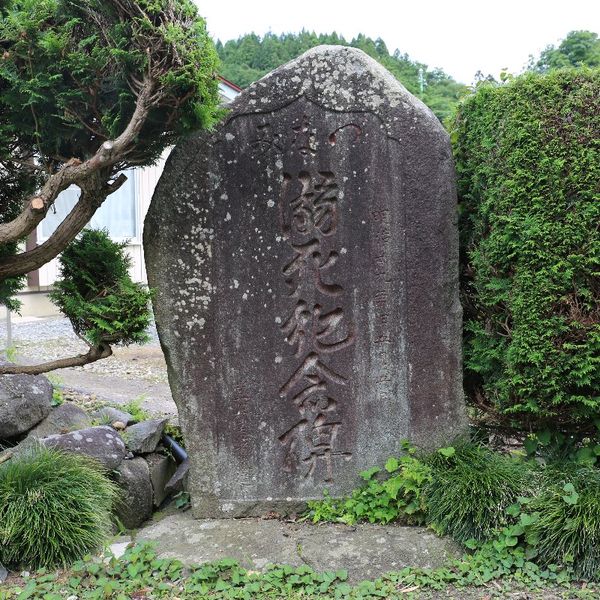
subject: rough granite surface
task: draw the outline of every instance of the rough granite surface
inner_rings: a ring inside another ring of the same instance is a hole
[[[439,538],[424,528],[366,524],[349,527],[344,525],[313,525],[309,523],[288,523],[276,520],[242,519],[194,520],[189,513],[179,513],[147,525],[136,534],[136,542],[155,542],[159,557],[179,559],[186,564],[201,564],[227,558],[237,559],[244,568],[261,571],[270,564],[307,565],[319,572],[347,569],[351,584],[366,579],[374,579],[389,572],[398,571],[407,566],[429,568],[441,567],[447,560],[460,556],[460,550],[451,540]]]
[[[0,440],[18,436],[26,432],[38,423],[47,417],[51,410],[51,405],[53,390],[52,385],[47,378],[41,375],[14,374],[0,376]]]
[[[96,426],[60,435],[52,435],[43,439],[44,445],[48,447],[89,456],[97,461],[108,470],[116,469],[121,464],[127,453],[125,445],[118,433],[108,426]]]
[[[66,402],[52,409],[49,415],[28,433],[28,437],[43,438],[52,435],[68,433],[76,430],[88,428],[92,425],[91,419],[87,412],[73,403]]]
[[[382,462],[397,451],[403,438],[428,448],[445,443],[465,428],[461,380],[461,309],[458,298],[458,250],[455,181],[449,138],[436,117],[386,70],[358,49],[322,45],[277,69],[240,94],[222,125],[180,144],[171,155],[154,196],[146,221],[144,242],[150,286],[157,290],[154,307],[158,331],[167,362],[170,383],[191,458],[189,485],[196,517],[238,516],[295,511],[308,499],[321,497],[324,487],[334,496],[345,495],[359,483],[358,472]]]

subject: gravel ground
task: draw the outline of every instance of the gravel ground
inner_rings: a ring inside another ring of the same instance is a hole
[[[25,363],[43,362],[87,352],[87,347],[75,334],[68,320],[61,317],[37,319],[26,318],[14,320],[12,330],[13,344],[17,352],[17,356]],[[131,357],[136,355],[140,351],[147,354],[160,350],[156,329],[153,324],[148,331],[151,339],[149,343],[143,346],[114,347],[114,356],[82,367],[73,368],[90,372],[119,375],[125,374],[129,375],[131,368]],[[156,365],[145,365],[141,371],[137,370],[136,376],[157,381],[167,382],[166,373],[166,365],[159,360]],[[3,322],[0,326],[0,339],[5,346],[6,336],[6,326]]]
[[[168,385],[166,366],[154,325],[149,330],[150,342],[144,346],[113,347],[113,356],[84,366],[58,370],[51,375],[51,379],[62,386],[67,394],[73,394],[83,402],[96,401],[123,404],[138,398],[143,407],[151,412],[175,415],[176,411]],[[28,318],[14,319],[12,333],[15,363],[34,364],[85,353],[88,348],[74,333],[68,320],[61,317],[40,319]],[[6,345],[6,325],[4,321],[0,325],[0,349]]]

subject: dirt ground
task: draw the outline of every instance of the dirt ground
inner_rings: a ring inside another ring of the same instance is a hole
[[[166,366],[155,329],[151,327],[149,343],[143,346],[115,347],[113,356],[89,365],[54,371],[50,376],[51,380],[62,389],[66,397],[73,396],[81,400],[122,404],[138,399],[144,409],[157,414],[177,415],[177,411],[168,386]],[[63,318],[34,319],[30,318],[15,318],[12,329],[13,344],[9,352],[10,359],[23,364],[33,364],[79,354],[86,351],[86,347],[73,332],[69,322]],[[5,345],[6,333],[4,322],[0,327],[0,348]]]

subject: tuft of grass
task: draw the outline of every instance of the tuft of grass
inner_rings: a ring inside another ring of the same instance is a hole
[[[117,487],[107,477],[103,469],[93,460],[84,456],[36,446],[29,452],[20,455],[0,466],[0,562],[10,567],[22,566],[28,568],[66,566],[101,547],[111,533],[111,511],[117,496]]]
[[[131,400],[127,403],[121,406],[116,407],[132,415],[133,419],[136,423],[148,420],[152,418],[152,414],[141,406],[147,395],[143,394]]]
[[[17,354],[17,350],[16,346],[13,344],[5,348],[5,357],[8,362],[13,363],[16,361]]]
[[[450,536],[461,544],[473,539],[481,542],[490,539],[496,530],[507,523],[506,508],[515,502],[517,497],[526,495],[532,487],[533,471],[529,464],[521,460],[494,452],[489,449],[473,443],[461,441],[452,447],[441,449],[430,458],[432,475],[425,490],[429,524],[439,533]]]
[[[537,518],[531,527],[528,542],[534,544],[538,553],[538,562],[542,564],[572,564],[575,575],[580,578],[598,580],[600,573],[600,472],[597,468],[589,466],[562,465],[557,468],[548,468],[545,477],[545,482],[539,494],[532,500],[528,508],[536,514]]]

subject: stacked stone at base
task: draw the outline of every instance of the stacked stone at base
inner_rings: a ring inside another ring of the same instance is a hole
[[[334,498],[347,494],[360,482],[359,473],[398,453],[402,439],[429,448],[444,444],[465,429],[461,381],[461,311],[458,298],[458,260],[454,171],[449,138],[435,115],[376,62],[357,49],[322,45],[277,69],[240,94],[220,127],[184,142],[173,151],[154,196],[145,227],[145,247],[150,286],[155,289],[154,311],[191,462],[189,485],[196,517],[237,516],[292,512],[327,489]]]

